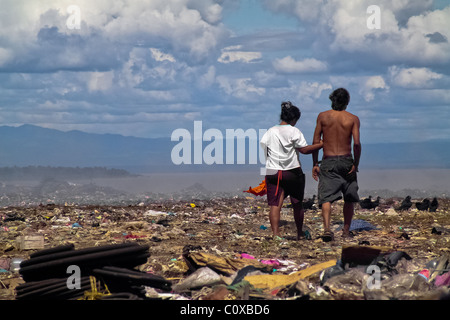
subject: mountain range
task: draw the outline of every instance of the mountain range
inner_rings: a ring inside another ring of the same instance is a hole
[[[55,167],[102,167],[124,169],[136,173],[146,172],[187,171],[259,170],[263,165],[259,164],[235,165],[174,165],[171,159],[171,151],[179,142],[171,141],[170,137],[164,138],[143,138],[124,136],[116,134],[98,134],[79,131],[63,131],[26,124],[17,127],[7,126],[0,126],[0,167],[46,166]],[[450,168],[450,140],[410,143],[391,143],[363,144],[360,169],[422,168]],[[302,162],[306,168],[310,166],[309,156],[301,156]],[[211,142],[203,142],[205,146]]]

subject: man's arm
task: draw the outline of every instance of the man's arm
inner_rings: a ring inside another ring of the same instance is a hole
[[[351,173],[355,171],[357,172],[358,170],[360,160],[361,152],[360,131],[360,123],[359,118],[355,116],[355,121],[352,130],[353,146],[354,166],[350,172]]]
[[[306,146],[301,148],[297,148],[298,151],[303,154],[310,154],[315,152],[317,153],[323,146],[323,141],[320,140],[319,143],[314,144]]]
[[[320,120],[321,115],[319,114],[317,118],[315,132],[314,130],[313,140],[313,144],[319,143],[321,141],[322,133],[321,121]],[[312,152],[313,164],[312,175],[313,177],[317,182],[318,178],[318,174],[320,170],[318,164],[318,158],[319,150],[316,150]]]

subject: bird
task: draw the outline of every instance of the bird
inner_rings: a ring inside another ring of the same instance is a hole
[[[436,212],[436,211],[438,207],[439,206],[438,201],[436,197],[435,196],[430,204],[429,209],[430,212]]]
[[[364,199],[360,201],[360,204],[361,208],[366,209],[375,209],[379,204],[381,197],[380,199],[379,195],[375,201],[372,201],[372,196],[368,196],[370,197]]]
[[[360,200],[360,204],[361,208],[366,209],[370,209],[372,201],[372,196],[369,196],[369,197],[362,200]]]
[[[416,204],[415,204],[417,209],[421,211],[428,211],[428,210],[430,206],[430,201],[429,199],[425,199],[421,202],[416,202]]]
[[[375,209],[378,205],[379,207],[380,199],[381,199],[379,195],[376,200],[371,203],[371,208],[369,209]]]
[[[313,209],[314,203],[315,203],[316,195],[313,195],[313,197],[303,202],[303,208],[304,210]]]
[[[412,197],[408,195],[402,202],[399,208],[399,210],[403,211],[404,210],[408,210],[412,205],[411,198]]]

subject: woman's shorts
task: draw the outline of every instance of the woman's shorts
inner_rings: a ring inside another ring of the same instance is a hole
[[[284,191],[284,198],[290,196],[292,204],[301,203],[303,202],[305,185],[305,176],[300,166],[294,169],[282,171],[281,169],[279,172],[280,174],[266,175],[265,178],[267,190],[267,198],[269,206],[278,206],[279,204],[282,191]]]

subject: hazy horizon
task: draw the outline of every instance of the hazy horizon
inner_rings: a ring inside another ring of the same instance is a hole
[[[189,172],[167,173],[150,173],[134,176],[114,178],[70,179],[64,179],[68,182],[83,184],[93,184],[104,187],[109,187],[116,190],[132,194],[147,193],[176,193],[199,184],[208,191],[215,192],[237,192],[247,190],[250,186],[255,187],[265,178],[255,171],[242,171],[236,172],[229,171],[225,172]],[[365,196],[365,191],[388,190],[394,193],[408,189],[421,191],[429,196],[449,195],[450,187],[450,169],[370,169],[358,172],[359,189],[361,194]],[[305,198],[316,194],[317,183],[311,176],[310,170],[305,170],[306,183],[305,192]],[[35,186],[42,182],[38,180],[11,181],[12,184],[19,185]]]

